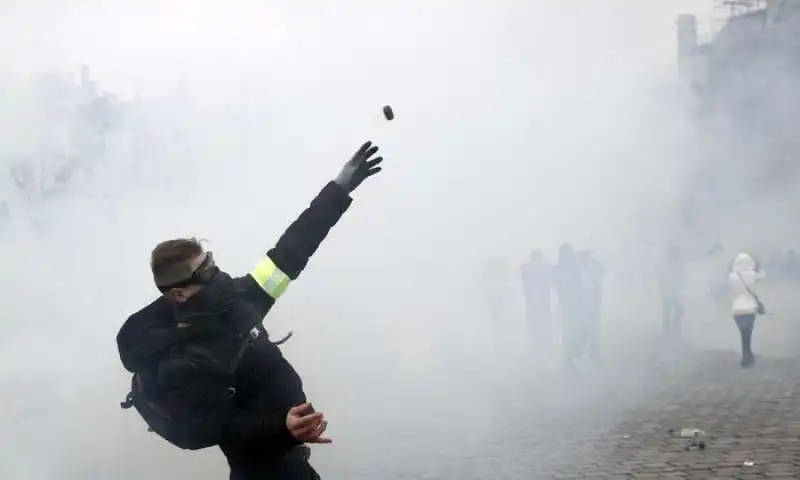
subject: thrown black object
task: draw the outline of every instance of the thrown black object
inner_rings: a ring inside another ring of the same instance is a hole
[[[383,113],[385,118],[390,121],[394,119],[394,113],[392,107],[386,104],[383,108]]]

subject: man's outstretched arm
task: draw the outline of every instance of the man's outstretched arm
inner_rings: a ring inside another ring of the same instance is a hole
[[[253,304],[260,307],[262,315],[266,315],[276,300],[285,292],[291,281],[297,279],[330,230],[346,212],[352,201],[349,194],[367,178],[380,171],[381,157],[371,158],[379,149],[367,141],[345,165],[334,181],[328,183],[311,203],[287,229],[273,248],[268,251],[265,258],[246,276],[238,279],[241,291]]]

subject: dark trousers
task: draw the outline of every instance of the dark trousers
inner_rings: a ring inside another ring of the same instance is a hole
[[[548,352],[552,349],[553,335],[553,329],[550,310],[550,306],[543,303],[528,301],[525,306],[526,320],[532,346],[537,353],[541,351]]]
[[[597,304],[592,304],[586,313],[584,328],[585,341],[585,345],[588,350],[589,357],[593,360],[599,360],[600,351],[600,306]]]
[[[662,328],[665,333],[680,334],[681,328],[681,323],[684,312],[683,305],[679,297],[664,296],[662,299]]]
[[[733,317],[740,332],[741,346],[742,358],[743,362],[752,362],[753,357],[751,345],[752,337],[756,315],[754,314],[748,314],[744,315],[737,315]]]
[[[567,310],[562,312],[562,326],[564,345],[564,354],[565,360],[568,364],[579,360],[588,349],[590,359],[595,360],[599,360],[599,309],[576,309],[572,310]]]

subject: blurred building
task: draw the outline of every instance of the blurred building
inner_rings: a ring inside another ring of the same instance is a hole
[[[678,71],[684,84],[690,86],[696,103],[693,117],[695,136],[691,151],[696,158],[695,184],[688,193],[686,210],[692,214],[695,223],[707,223],[707,212],[740,211],[744,202],[753,202],[753,191],[776,192],[792,189],[800,179],[800,163],[794,158],[800,149],[800,136],[795,133],[796,118],[800,118],[800,98],[795,94],[800,76],[800,0],[714,0],[715,17],[707,33],[700,33],[697,18],[690,14],[679,15],[676,22]]]
[[[722,12],[711,23],[722,23],[719,28],[712,27],[710,32],[704,35],[698,34],[698,22],[693,14],[684,14],[677,17],[677,45],[679,69],[683,79],[707,93],[717,92],[735,80],[736,75],[751,67],[762,64],[765,56],[773,59],[792,60],[800,50],[800,0],[715,0],[715,11]]]

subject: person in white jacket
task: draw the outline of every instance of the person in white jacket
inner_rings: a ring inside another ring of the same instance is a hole
[[[741,344],[741,367],[748,368],[754,364],[754,358],[751,347],[752,334],[755,320],[757,315],[763,314],[763,305],[760,300],[755,286],[765,275],[755,258],[747,253],[739,253],[735,258],[732,264],[728,279],[732,298],[732,311],[735,321],[740,332]]]

